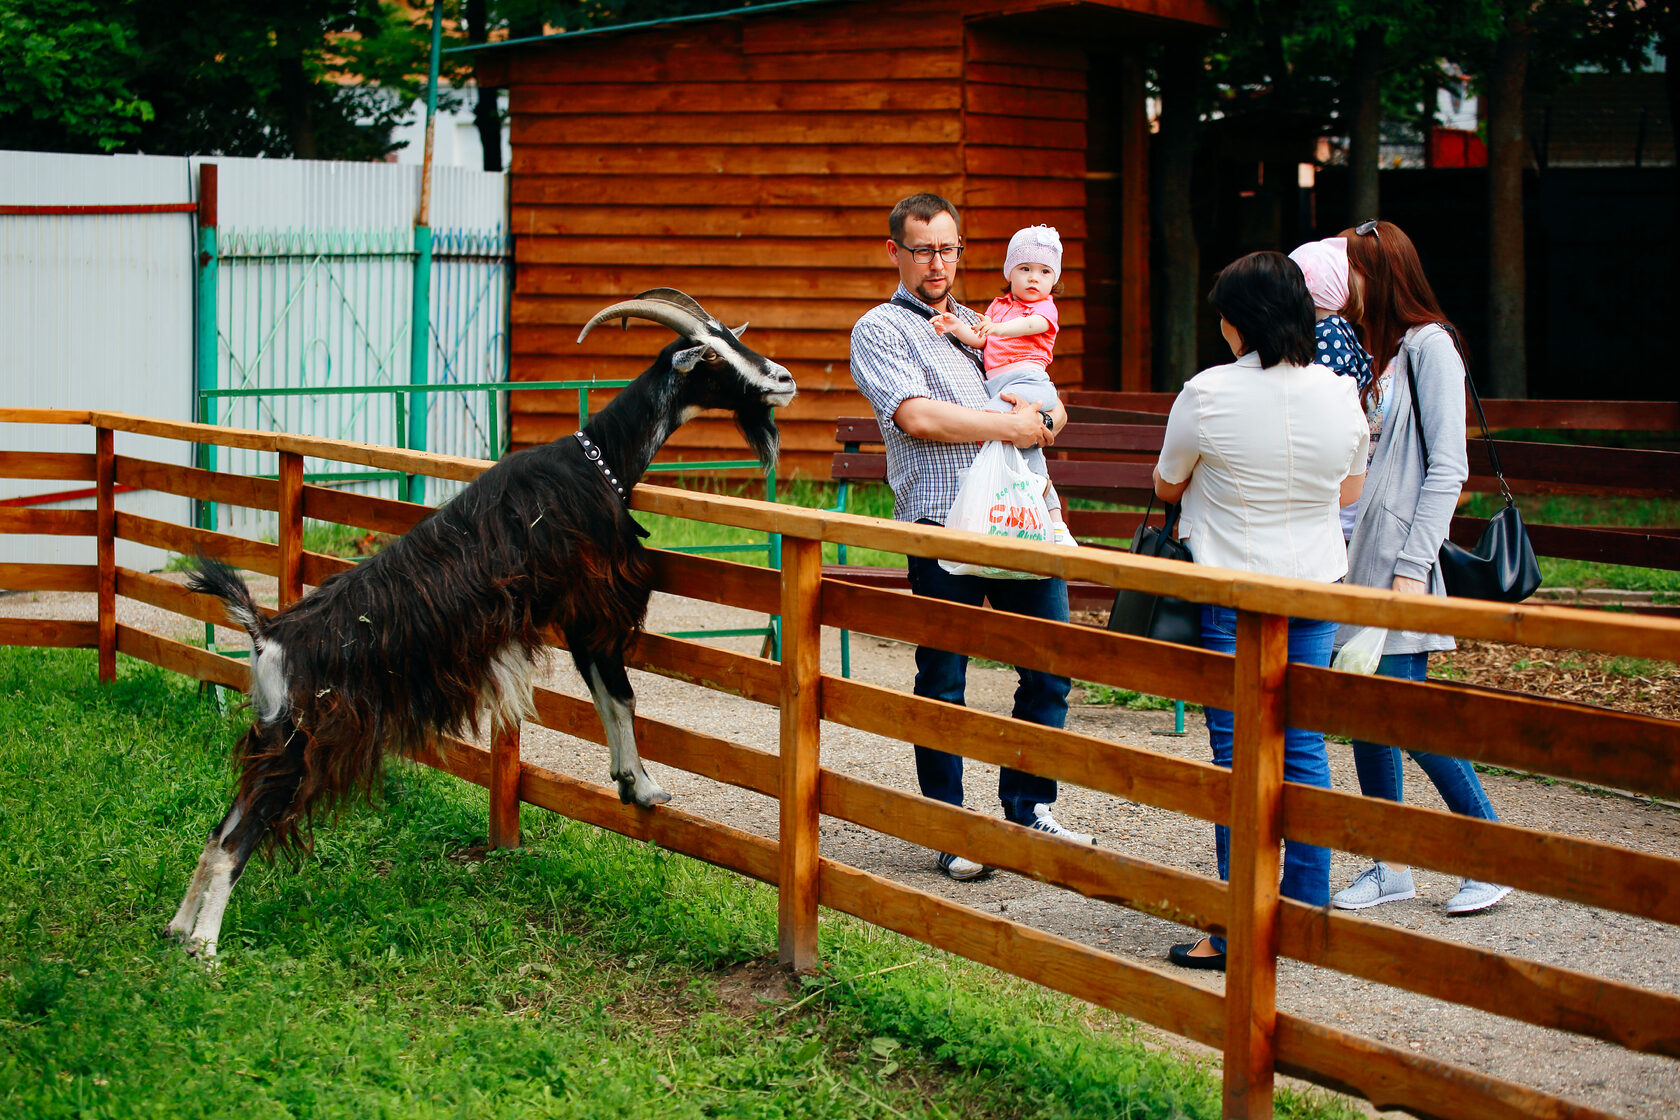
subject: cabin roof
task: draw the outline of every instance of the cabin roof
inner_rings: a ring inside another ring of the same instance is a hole
[[[775,0],[775,2],[734,7],[707,12],[625,23],[449,48],[444,52],[454,54],[481,53],[516,47],[564,43],[588,37],[774,13],[794,8],[863,3],[867,0]],[[1028,0],[1024,5],[1005,5],[996,12],[1000,15],[1014,14],[1020,10],[1078,9],[1102,9],[1199,25],[1210,28],[1224,26],[1224,16],[1211,0]]]

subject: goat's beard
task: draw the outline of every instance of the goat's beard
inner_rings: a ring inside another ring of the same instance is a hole
[[[737,426],[760,462],[767,470],[775,468],[779,455],[779,432],[775,422],[772,408],[766,404],[738,410],[734,414]]]

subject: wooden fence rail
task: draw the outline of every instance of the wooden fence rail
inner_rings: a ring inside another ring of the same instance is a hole
[[[1680,860],[1607,844],[1283,782],[1281,729],[1290,724],[1670,797],[1680,796],[1680,722],[1439,682],[1398,682],[1285,663],[1287,618],[1301,616],[1667,660],[1680,656],[1680,623],[1664,619],[1428,598],[1232,573],[1121,554],[1008,543],[895,522],[642,485],[631,495],[634,509],[784,534],[780,572],[665,551],[654,555],[662,591],[783,616],[781,662],[657,634],[638,637],[630,665],[780,709],[780,748],[775,754],[659,719],[635,719],[645,757],[779,799],[778,838],[753,836],[670,805],[647,811],[621,805],[613,789],[520,760],[518,731],[496,735],[489,749],[445,739],[418,759],[489,790],[491,841],[513,846],[521,801],[671,848],[777,886],[779,955],[800,969],[817,963],[819,906],[842,912],[1223,1050],[1226,1116],[1269,1117],[1277,1071],[1430,1117],[1598,1117],[1591,1107],[1276,1011],[1276,972],[1280,956],[1649,1054],[1680,1057],[1680,996],[1304,905],[1278,897],[1278,843],[1286,837],[1509,884],[1534,892],[1680,925]],[[302,549],[305,518],[401,532],[428,514],[424,508],[304,484],[302,456],[468,479],[488,464],[371,447],[90,412],[0,411],[0,422],[91,425],[93,454],[49,457],[0,450],[0,474],[93,480],[99,506],[87,512],[0,509],[0,532],[86,534],[98,542],[95,565],[0,564],[0,587],[96,592],[98,620],[0,621],[0,644],[96,648],[101,679],[114,677],[119,652],[228,688],[245,685],[244,663],[116,621],[116,598],[130,598],[203,622],[223,622],[221,602],[113,562],[118,539],[213,555],[278,578],[281,604],[350,564]],[[1234,770],[945,704],[823,673],[817,656],[823,626],[850,629],[1233,709],[1237,726]],[[1114,851],[1087,848],[821,767],[823,721],[1007,765],[1232,827],[1230,884]],[[1230,938],[1229,970],[1223,997],[1163,971],[986,914],[822,857],[817,840],[822,815],[951,852]],[[1239,613],[1234,656],[1050,622],[1012,618],[1006,635],[991,611],[922,599],[824,577],[819,555],[827,542],[1007,566],[1229,606]],[[112,498],[121,484],[276,511],[279,543],[257,542],[115,511]],[[275,451],[277,479],[240,478],[117,455],[118,432]],[[531,722],[599,744],[601,724],[586,700],[538,688]]]

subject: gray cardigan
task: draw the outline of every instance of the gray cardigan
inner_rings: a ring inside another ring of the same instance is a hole
[[[1349,542],[1348,583],[1387,590],[1396,575],[1425,581],[1432,596],[1447,594],[1436,561],[1468,473],[1466,450],[1465,367],[1448,332],[1435,323],[1409,329],[1401,343],[1390,388],[1393,397],[1363,491],[1359,516]],[[1452,637],[1411,631],[1390,632],[1384,654],[1400,654],[1454,649]],[[1416,375],[1419,408],[1429,451],[1427,472],[1407,372],[1408,365]],[[1335,641],[1340,647],[1359,627],[1342,625]]]

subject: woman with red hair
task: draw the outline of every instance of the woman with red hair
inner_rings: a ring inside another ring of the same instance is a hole
[[[1398,226],[1386,221],[1368,221],[1346,231],[1350,280],[1357,295],[1365,344],[1376,368],[1385,370],[1360,391],[1375,441],[1358,516],[1350,538],[1348,583],[1417,594],[1446,595],[1443,578],[1436,561],[1467,476],[1465,390],[1467,363],[1458,334],[1439,306],[1411,240]],[[1498,819],[1472,766],[1467,761],[1422,751],[1409,751],[1454,813],[1490,820]],[[1377,861],[1331,900],[1338,909],[1361,909],[1416,896],[1410,867]],[[1456,648],[1451,636],[1390,630],[1377,673],[1417,682],[1426,679],[1428,653]],[[1362,794],[1394,801],[1403,800],[1403,766],[1398,748],[1356,740],[1352,745]],[[1445,908],[1450,915],[1486,910],[1511,892],[1508,887],[1467,879]],[[1335,643],[1340,647],[1357,627],[1343,625]]]

